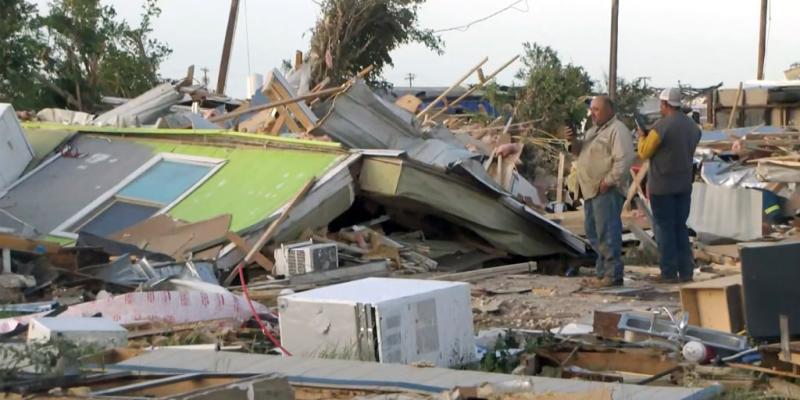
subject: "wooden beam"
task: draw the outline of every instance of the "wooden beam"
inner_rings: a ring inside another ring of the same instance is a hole
[[[294,64],[294,71],[298,70],[302,67],[303,61],[303,52],[299,50],[296,50]]]
[[[247,243],[245,239],[238,235],[232,232],[228,232],[225,236],[229,240],[237,247],[241,250],[246,254],[250,253],[252,249]],[[273,262],[266,258],[260,251],[255,253],[253,259],[256,263],[269,272],[274,266]]]
[[[290,211],[301,201],[310,190],[316,182],[316,178],[312,178],[302,187],[288,203],[278,218],[272,222],[268,228],[259,238],[251,249],[246,255],[244,260],[246,264],[251,262],[256,253],[268,242],[275,233],[279,227],[289,216]]]
[[[562,151],[559,155],[558,171],[557,180],[557,185],[556,202],[559,204],[563,203],[563,197],[564,175],[565,159],[565,155]]]
[[[235,31],[238,13],[239,4],[239,0],[231,0],[231,5],[225,37],[223,46],[223,50],[220,63],[220,68],[217,82],[216,93],[221,95],[224,94],[230,58]]]
[[[210,122],[214,123],[234,118],[253,112],[274,108],[285,105],[316,98],[318,97],[341,92],[344,88],[338,87],[326,89],[314,93],[310,93],[305,95],[266,104],[254,106],[228,113],[209,119]]]
[[[484,64],[488,61],[488,57],[485,58],[463,75],[454,83],[443,92],[433,101],[425,108],[416,115],[420,117],[427,113],[433,108],[455,88],[465,81],[467,79],[477,70]]]
[[[291,210],[301,201],[316,182],[316,177],[312,177],[294,196],[285,207],[277,219],[272,222],[246,254],[242,262],[237,265],[223,282],[223,286],[228,286],[238,274],[239,270],[253,261],[257,254],[272,237],[280,226],[288,217]],[[273,267],[270,273],[274,273],[274,264]]]
[[[731,112],[728,123],[727,128],[727,129],[731,129],[733,127],[733,123],[735,118],[735,116],[738,110],[740,100],[742,96],[743,87],[743,83],[741,82],[740,82],[737,93],[736,99]]]
[[[450,103],[451,108],[456,105],[462,101],[467,97],[476,91],[484,86],[506,68],[521,56],[517,55],[501,66],[491,74],[487,77],[485,77],[485,81],[474,85],[469,89],[461,96],[455,100]],[[446,111],[446,109],[440,110],[431,117],[431,119],[434,119]]]
[[[42,249],[47,253],[56,253],[62,248],[58,243],[52,242],[28,239],[13,235],[0,233],[0,248],[31,253],[35,253]]]

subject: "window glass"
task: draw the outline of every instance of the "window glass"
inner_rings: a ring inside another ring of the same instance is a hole
[[[170,204],[204,177],[211,169],[211,165],[203,165],[161,160],[119,191],[118,195],[123,197],[137,199],[164,205]]]

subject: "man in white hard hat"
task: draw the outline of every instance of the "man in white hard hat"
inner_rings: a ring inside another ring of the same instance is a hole
[[[657,280],[667,283],[692,281],[694,263],[686,223],[690,212],[692,186],[694,177],[693,168],[693,156],[702,133],[695,122],[681,111],[681,91],[677,88],[667,88],[662,91],[659,97],[661,118],[648,133],[639,128],[638,155],[643,160],[650,160],[648,175],[648,194],[653,213],[656,238],[660,253],[659,261],[661,273]]]
[[[586,287],[599,287],[622,286],[624,269],[621,256],[622,234],[621,212],[629,182],[629,169],[636,156],[634,151],[631,131],[616,117],[614,103],[606,96],[595,96],[590,105],[590,113],[593,126],[587,131],[583,140],[578,140],[574,132],[568,132],[572,152],[577,158],[577,178],[579,190],[584,199],[585,228],[587,237],[597,254],[596,265],[596,279],[585,282]]]

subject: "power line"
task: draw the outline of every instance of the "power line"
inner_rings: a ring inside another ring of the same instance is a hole
[[[249,35],[248,22],[247,1],[243,0],[244,15],[245,35],[247,60],[248,78],[251,74],[250,50]]]
[[[531,10],[528,4],[528,0],[518,0],[509,5],[484,17],[480,18],[469,23],[464,25],[442,29],[434,30],[433,33],[439,33],[451,31],[466,31],[472,26],[478,23],[483,22],[500,14],[506,11],[513,9],[523,13],[526,13]],[[525,9],[521,9],[516,7],[517,3],[518,4],[525,2]]]

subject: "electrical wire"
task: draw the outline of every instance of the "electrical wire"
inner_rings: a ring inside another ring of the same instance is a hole
[[[244,17],[245,33],[246,52],[247,56],[247,60],[248,80],[251,73],[250,49],[249,34],[248,21],[247,2],[246,0],[243,0]]]
[[[243,294],[247,302],[251,312],[262,332],[273,344],[277,348],[281,350],[285,354],[292,357],[292,354],[282,346],[279,340],[275,338],[261,319],[251,301],[243,272],[244,266],[244,261],[237,266],[239,278],[241,283]]]
[[[506,11],[513,9],[523,13],[526,13],[530,11],[530,8],[528,4],[528,0],[518,0],[509,5],[484,17],[480,18],[469,23],[464,25],[442,29],[434,30],[433,33],[439,33],[451,31],[460,31],[462,32],[468,30],[472,26],[478,23],[483,22],[500,14]],[[525,9],[521,9],[516,7],[516,5],[525,2]]]

